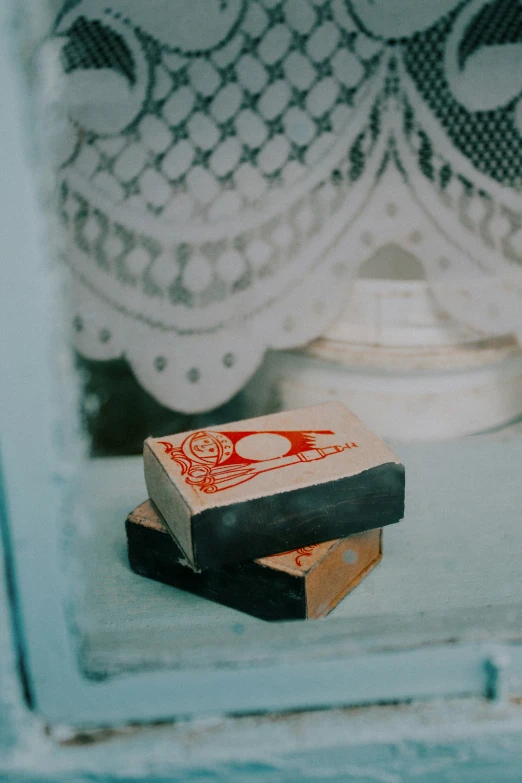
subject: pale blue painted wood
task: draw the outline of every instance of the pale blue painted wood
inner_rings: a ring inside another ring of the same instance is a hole
[[[71,583],[67,580],[63,518],[73,511],[68,493],[74,476],[69,466],[63,427],[68,425],[59,384],[64,357],[57,326],[55,278],[47,268],[33,178],[22,149],[24,127],[17,75],[9,55],[8,4],[0,5],[0,149],[6,150],[0,186],[0,227],[4,262],[0,302],[0,367],[0,429],[9,522],[13,546],[23,634],[21,639],[38,712],[51,722],[91,725],[166,718],[179,714],[302,708],[312,705],[331,705],[483,693],[488,681],[484,664],[490,649],[480,644],[442,645],[427,648],[336,657],[331,660],[300,660],[298,645],[292,663],[274,660],[255,667],[243,666],[230,670],[209,667],[198,670],[139,672],[101,682],[86,681],[78,665],[76,641],[70,621]],[[519,649],[511,650],[511,671],[522,670]]]
[[[72,661],[66,631],[54,613],[47,612],[52,597],[60,600],[63,590],[57,538],[51,535],[63,496],[62,482],[56,471],[59,466],[56,451],[56,344],[49,309],[53,297],[52,284],[44,251],[44,234],[36,204],[35,183],[30,171],[22,140],[27,129],[22,120],[22,84],[13,59],[14,39],[10,3],[1,3],[0,8],[0,147],[3,151],[0,187],[0,234],[2,238],[2,285],[0,289],[0,440],[7,508],[16,567],[19,563],[18,553],[25,552],[28,571],[35,579],[17,581],[23,627],[32,629],[23,641],[29,672],[44,688],[60,677],[60,661]],[[38,642],[46,638],[46,660],[42,662]],[[38,567],[40,554],[51,569],[46,575]],[[29,544],[33,547],[31,553],[26,550]]]
[[[477,439],[451,444],[397,444],[397,449],[407,464],[407,495],[405,520],[384,530],[384,560],[330,616],[320,622],[267,624],[244,614],[137,576],[128,567],[123,519],[146,496],[142,461],[140,457],[93,460],[85,467],[81,493],[87,522],[81,526],[87,531],[78,537],[76,552],[83,599],[77,602],[76,623],[81,638],[82,666],[96,677],[135,670],[139,661],[148,668],[243,664],[255,660],[256,665],[271,658],[334,657],[365,650],[444,642],[449,638],[516,638],[522,636],[522,610],[515,609],[520,599],[520,563],[522,559],[522,538],[517,507],[522,504],[522,487],[518,479],[518,466],[522,461],[522,440],[515,438],[503,442]]]
[[[17,723],[15,701],[21,702],[21,692],[16,660],[15,640],[11,630],[11,622],[13,618],[10,613],[7,598],[7,589],[6,560],[3,556],[4,550],[2,543],[6,528],[4,516],[1,477],[0,473],[0,759],[14,746],[17,740],[17,731],[19,727]]]
[[[0,640],[0,671],[3,687],[0,691],[0,715],[9,714],[16,729],[14,739],[0,745],[0,779],[9,783],[117,783],[162,782],[181,783],[312,783],[318,781],[340,783],[461,783],[501,783],[522,780],[522,707],[514,705],[493,706],[476,699],[412,706],[396,706],[290,714],[275,718],[268,716],[182,721],[175,725],[124,728],[119,732],[109,732],[76,737],[69,729],[60,726],[48,735],[42,722],[23,708],[12,655],[6,654],[10,635],[6,632]],[[0,580],[0,622],[5,630],[6,607],[4,582]]]
[[[0,217],[4,258],[1,294],[0,423],[9,515],[16,556],[27,658],[39,707],[51,720],[121,722],[133,717],[158,717],[180,711],[222,709],[235,704],[244,709],[262,705],[264,691],[267,706],[360,700],[468,692],[479,693],[484,689],[483,651],[475,645],[362,656],[307,667],[275,666],[256,671],[137,675],[106,684],[86,683],[77,669],[74,648],[64,612],[67,583],[61,574],[62,554],[57,523],[65,485],[53,445],[55,402],[53,398],[53,335],[47,312],[48,288],[31,178],[22,157],[20,112],[7,53],[7,4],[0,4],[0,148],[10,152],[2,161]],[[100,737],[98,743],[61,745],[45,733],[42,721],[23,706],[6,601],[4,573],[0,573],[0,778],[7,781],[161,781],[249,783],[282,783],[315,781],[381,783],[497,783],[522,780],[522,714],[519,706],[492,708],[477,702],[463,704],[460,714],[454,704],[417,707],[385,707],[270,718],[245,718],[129,730],[118,737]],[[519,651],[513,650],[513,672],[522,671]]]
[[[196,670],[189,665],[180,671],[139,671],[139,663],[132,674],[98,683],[82,680],[77,664],[70,675],[62,665],[62,679],[67,674],[67,688],[54,687],[40,702],[40,708],[50,720],[82,724],[138,719],[167,718],[178,714],[296,708],[313,705],[346,704],[484,693],[488,686],[486,661],[492,650],[489,644],[443,645],[370,655],[364,652],[364,638],[349,651],[335,651],[335,634],[343,631],[341,622],[328,623],[330,652],[323,650],[317,661],[309,655],[314,634],[325,632],[325,625],[306,624],[285,629],[294,645],[278,652],[277,646],[251,669],[247,654],[235,669],[215,669],[212,659]],[[412,469],[408,492],[408,514],[403,526],[413,532],[425,513],[435,541],[439,531],[444,549],[454,524],[467,532],[458,552],[464,572],[477,569],[478,553],[489,530],[493,543],[500,534],[490,522],[497,517],[502,519],[504,535],[509,530],[516,543],[521,488],[517,469],[522,460],[521,440],[490,443],[491,466],[479,457],[480,440],[455,443],[450,450],[443,445],[402,445],[401,450]],[[104,586],[95,603],[99,604],[107,592],[106,623],[118,627],[125,612],[126,589],[116,581],[117,571],[100,571],[95,559],[87,565],[92,572],[90,578]],[[111,537],[103,538],[104,514],[118,483],[107,462],[105,466],[107,488],[96,496],[100,523],[94,548],[105,544]],[[427,603],[415,606],[429,613],[433,585],[425,568],[411,570],[415,579],[411,589],[420,591]],[[258,647],[263,645],[265,637],[284,632],[285,628],[257,623]],[[169,640],[182,648],[192,632],[190,619]],[[258,652],[246,617],[240,642]],[[209,644],[219,625],[213,629],[212,604],[205,604]],[[157,646],[161,638],[141,628],[147,643]],[[506,577],[517,586],[518,568],[516,561]],[[488,478],[493,470],[496,494],[493,498],[488,489]],[[519,647],[512,650],[512,673],[520,660]],[[455,573],[453,585],[441,585],[439,589],[457,590],[459,573]],[[168,606],[164,606],[160,625],[169,623]],[[401,645],[400,632],[394,640],[387,647]],[[160,609],[153,601],[148,604],[151,614]],[[142,496],[129,497],[129,509]],[[126,512],[123,504],[118,522],[121,526]],[[132,601],[146,600],[139,590]],[[420,555],[422,551],[422,537],[416,537]],[[41,642],[34,641],[46,661]],[[508,569],[508,557],[498,567]],[[393,619],[400,631],[400,615]],[[230,625],[228,635],[234,636],[234,625]],[[60,608],[50,604],[47,613]],[[479,549],[474,543],[475,532],[479,539]],[[168,654],[158,648],[159,658]],[[469,539],[469,552],[463,547]],[[287,663],[290,648],[292,663]],[[345,629],[350,633],[349,618]],[[220,609],[213,610],[220,619]],[[513,628],[515,637],[521,629]]]
[[[12,730],[8,738],[0,733],[0,780],[10,783],[137,783],[141,781],[179,783],[312,783],[316,781],[340,783],[497,783],[522,780],[522,707],[508,704],[496,706],[480,700],[460,700],[413,706],[409,705],[295,713],[277,717],[263,716],[186,721],[170,726],[133,727],[76,738],[68,727],[57,727],[48,734],[42,721],[24,707],[17,677],[7,613],[5,583],[0,572],[0,627],[5,631],[0,637],[0,716],[8,716]]]

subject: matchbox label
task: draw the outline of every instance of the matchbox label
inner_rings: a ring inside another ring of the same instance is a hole
[[[303,558],[311,557],[314,551],[320,544],[315,544],[302,547],[295,550],[291,550],[275,555],[270,556],[273,557],[281,557],[290,555],[294,556],[295,564],[299,567],[303,567]]]
[[[302,462],[311,462],[333,456],[348,449],[357,448],[357,444],[353,442],[340,444],[323,445],[326,436],[336,436],[332,430],[302,431],[252,431],[220,432],[212,430],[202,430],[188,435],[179,447],[166,440],[158,441],[172,461],[178,464],[186,483],[208,494],[224,490],[251,480],[261,473],[279,469]],[[316,445],[317,436],[321,436],[321,446]]]

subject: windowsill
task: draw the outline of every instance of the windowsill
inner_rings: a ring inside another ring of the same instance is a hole
[[[522,484],[519,479],[519,467],[522,463],[522,438],[479,437],[449,443],[400,444],[395,447],[407,467],[407,512],[405,520],[384,530],[384,558],[380,565],[323,621],[269,623],[133,574],[126,560],[124,521],[128,512],[146,497],[141,457],[91,460],[86,469],[83,491],[91,524],[87,533],[76,541],[82,572],[79,604],[75,619],[79,629],[82,668],[89,676],[98,678],[133,670],[168,668],[228,667],[250,663],[291,660],[297,655],[301,660],[380,649],[397,649],[435,642],[489,638],[520,638],[522,610],[519,589],[519,571],[522,554],[519,513],[522,503]]]

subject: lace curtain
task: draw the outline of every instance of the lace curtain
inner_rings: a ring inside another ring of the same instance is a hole
[[[382,245],[394,242],[417,257],[443,309],[462,322],[489,335],[522,332],[522,3],[511,0],[215,0],[48,0],[35,23],[32,3],[25,3],[21,28],[36,46],[42,126],[52,152],[64,262],[69,271],[73,308],[71,328],[78,351],[94,359],[127,358],[141,384],[164,405],[186,412],[206,410],[224,402],[242,387],[262,361],[265,350],[299,346],[320,335],[336,318],[349,295],[349,282],[362,262]]]

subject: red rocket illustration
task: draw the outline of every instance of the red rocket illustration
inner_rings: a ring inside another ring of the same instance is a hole
[[[354,442],[317,447],[315,438],[319,435],[335,435],[332,430],[304,431],[266,431],[222,432],[203,430],[190,434],[178,448],[168,441],[159,441],[172,460],[180,465],[182,474],[187,484],[196,486],[205,493],[214,493],[245,482],[264,472],[281,468],[301,462],[315,461],[357,446]]]

